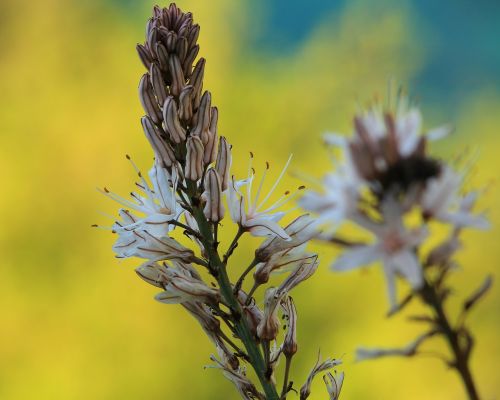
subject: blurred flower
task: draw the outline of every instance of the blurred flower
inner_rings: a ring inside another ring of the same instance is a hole
[[[461,175],[452,170],[452,169],[446,165],[438,176],[429,180],[423,193],[421,201],[422,212],[424,219],[436,219],[445,222],[450,223],[455,226],[485,229],[489,227],[487,220],[481,215],[475,215],[470,212],[476,197],[476,193],[471,193],[462,198],[457,194],[461,188],[463,179]]]
[[[395,278],[398,274],[404,277],[414,289],[418,290],[423,285],[423,274],[421,265],[415,253],[415,249],[425,238],[427,233],[424,227],[408,231],[403,224],[401,211],[396,202],[387,198],[382,205],[382,214],[383,220],[380,224],[361,217],[357,221],[374,234],[377,240],[375,244],[355,246],[345,252],[333,263],[332,268],[338,271],[345,271],[377,261],[382,261],[385,275],[387,281],[390,304],[394,307],[397,301],[396,295]]]

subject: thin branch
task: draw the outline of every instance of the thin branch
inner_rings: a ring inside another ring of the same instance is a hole
[[[229,258],[231,256],[238,245],[238,241],[244,233],[246,231],[240,226],[237,233],[236,234],[228,249],[224,255],[222,261],[223,264],[226,265]]]

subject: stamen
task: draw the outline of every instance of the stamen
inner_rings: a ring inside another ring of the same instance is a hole
[[[270,197],[271,196],[281,180],[289,165],[293,156],[292,154],[291,154],[281,172],[278,178],[275,182],[271,189],[268,193],[264,199],[257,207],[258,210]]]
[[[255,198],[253,202],[251,205],[252,210],[256,210],[255,206],[256,207],[257,206],[259,197],[268,171],[269,169],[269,162],[266,161],[266,169],[265,169],[261,179],[260,182]],[[250,199],[249,197],[249,201],[251,201]]]
[[[144,186],[144,190],[152,202],[153,202],[154,196],[153,198],[153,193],[143,176],[141,172],[135,163],[127,153],[126,158],[129,160],[133,167],[136,172],[140,178]]]

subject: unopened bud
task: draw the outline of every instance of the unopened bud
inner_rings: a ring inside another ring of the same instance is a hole
[[[227,141],[225,137],[221,136],[219,142],[217,158],[215,167],[221,179],[221,188],[224,192],[228,187],[230,176],[230,170],[232,158],[231,155],[231,146]]]
[[[218,174],[216,170],[211,167],[206,174],[204,182],[205,190],[202,197],[205,202],[204,213],[205,217],[210,221],[214,222],[218,222],[223,219],[224,213],[224,207],[222,201],[222,195],[220,181]]]
[[[218,111],[217,107],[212,107],[210,121],[210,126],[208,134],[208,140],[205,146],[204,161],[205,165],[210,164],[215,161],[217,153],[217,131]]]
[[[168,70],[168,67],[169,63],[168,64],[169,57],[168,52],[164,45],[160,42],[159,41],[156,45],[156,51],[160,68],[164,71]]]
[[[200,58],[197,63],[193,71],[190,81],[190,83],[193,87],[194,92],[193,93],[193,107],[196,111],[200,104],[201,95],[203,84],[204,70],[206,62],[204,58]]]
[[[192,131],[192,135],[200,137],[204,145],[208,142],[208,138],[210,125],[211,103],[211,96],[210,92],[206,91],[203,95],[201,99],[200,105],[196,115],[196,123]]]
[[[181,64],[177,55],[178,54],[171,54],[169,58],[169,65],[170,71],[172,78],[172,82],[170,88],[171,92],[174,96],[178,96],[181,92],[185,85],[185,80],[184,75]],[[168,50],[168,44],[167,47]]]
[[[166,129],[169,134],[171,139],[174,143],[178,144],[186,140],[186,133],[184,129],[181,125],[178,116],[176,103],[173,97],[168,97],[165,102],[163,108],[163,113],[165,124]]]
[[[192,104],[192,99],[191,97],[193,92],[193,88],[191,85],[187,85],[181,92],[179,100],[179,118],[184,121],[190,121],[193,115]]]
[[[185,178],[191,180],[196,181],[202,177],[203,173],[203,162],[204,148],[202,143],[200,139],[196,136],[190,136],[187,141],[186,147],[187,147],[186,163],[185,168]]]
[[[162,162],[165,166],[170,168],[176,161],[175,155],[174,151],[170,145],[162,136],[158,127],[151,121],[150,117],[146,116],[141,119],[144,132],[154,151],[157,159]]]
[[[158,65],[153,62],[150,69],[151,83],[155,94],[160,104],[164,104],[167,97],[168,96],[165,83],[163,79],[161,71]]]
[[[139,43],[136,47],[139,57],[144,66],[149,70],[152,62],[152,58],[150,53],[148,49],[144,46],[140,44]]]
[[[160,124],[162,120],[162,116],[160,108],[158,104],[150,82],[150,78],[149,74],[144,74],[141,79],[139,85],[139,95],[142,106],[146,113],[150,116],[154,123]]]

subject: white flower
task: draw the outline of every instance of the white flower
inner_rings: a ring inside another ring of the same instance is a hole
[[[136,230],[145,231],[156,237],[166,236],[174,227],[170,222],[178,219],[183,212],[183,210],[177,202],[175,191],[177,182],[177,176],[174,168],[171,174],[163,167],[156,162],[149,174],[153,187],[151,188],[134,163],[133,165],[141,181],[135,185],[139,188],[138,193],[131,192],[132,200],[128,200],[111,192],[105,188],[102,193],[114,200],[126,208],[119,211],[122,221],[117,221],[113,226],[113,230],[119,234]],[[139,216],[132,213],[132,211],[143,215]]]
[[[382,261],[384,273],[387,281],[388,291],[391,307],[395,306],[397,302],[396,295],[395,278],[397,274],[404,277],[414,289],[420,289],[424,283],[422,268],[414,250],[423,241],[427,234],[426,230],[422,228],[408,231],[403,224],[402,216],[398,206],[395,202],[388,199],[382,205],[383,223],[376,223],[367,219],[358,218],[358,223],[373,233],[377,241],[373,244],[356,246],[344,252],[332,265],[333,270],[346,271],[378,261]]]
[[[234,176],[229,183],[227,198],[231,219],[236,223],[250,232],[253,236],[271,236],[275,235],[285,240],[290,240],[290,236],[287,233],[278,223],[286,213],[277,210],[291,199],[288,192],[274,203],[265,207],[266,204],[276,189],[286,170],[291,160],[291,155],[279,176],[265,197],[260,201],[260,197],[268,168],[267,166],[254,198],[252,195],[252,184],[255,176],[254,171],[250,164],[248,178],[243,180],[235,180]],[[241,190],[246,186],[246,193]]]
[[[444,167],[439,175],[428,182],[421,199],[421,205],[423,214],[426,219],[432,218],[449,223],[457,227],[472,227],[480,229],[486,229],[489,225],[486,219],[481,215],[475,215],[470,212],[476,199],[477,193],[472,192],[461,198],[459,193],[464,177],[448,167]]]
[[[175,259],[190,262],[194,255],[193,251],[185,247],[175,240],[167,236],[159,237],[154,236],[147,231],[136,229],[134,230],[124,230],[120,232],[118,238],[113,246],[113,250],[118,258],[138,257],[150,260],[150,261],[169,260]]]
[[[300,206],[307,210],[318,214],[318,222],[328,222],[335,226],[347,219],[356,211],[359,188],[357,181],[346,175],[339,173],[329,173],[323,179],[323,186],[324,192],[320,193],[312,191],[307,191],[299,201]]]

